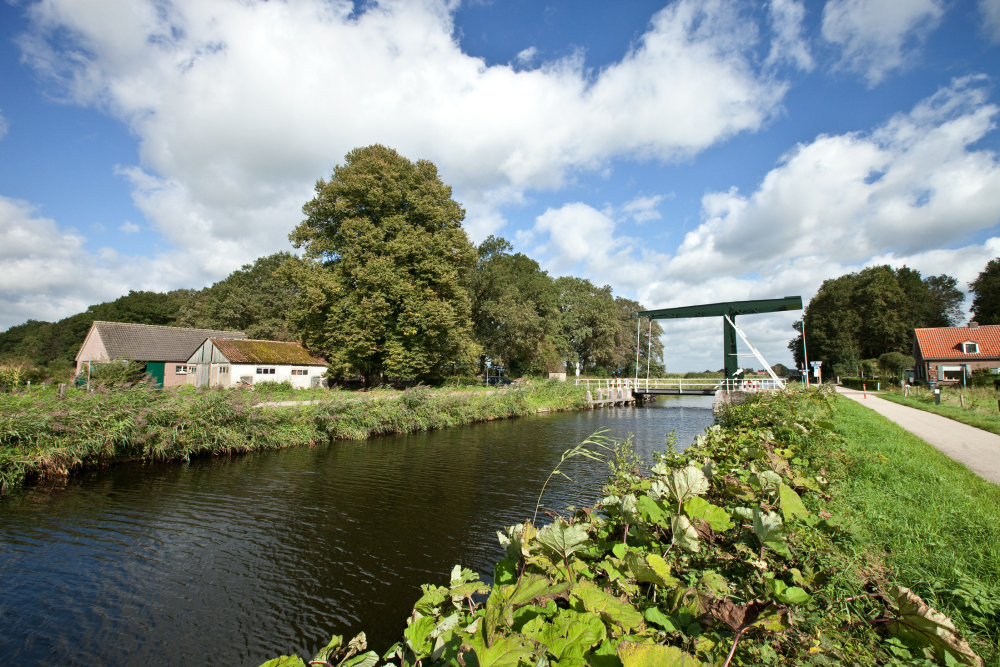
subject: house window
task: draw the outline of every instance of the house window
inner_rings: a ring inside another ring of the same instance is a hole
[[[262,368],[258,367],[256,370],[256,374],[261,375],[269,375],[267,374],[273,375],[277,372],[275,368]]]
[[[962,380],[963,376],[963,366],[939,366],[939,379],[944,380]]]
[[[229,368],[225,366],[220,366],[218,372],[221,374],[226,374],[229,372]]]
[[[963,350],[965,354],[978,354],[978,344],[974,342],[964,342],[963,345]]]
[[[188,372],[195,372],[195,366],[179,365],[175,367],[175,374],[184,374]]]
[[[291,375],[296,376],[304,376],[308,375],[308,370],[306,369],[295,369],[291,370]]]

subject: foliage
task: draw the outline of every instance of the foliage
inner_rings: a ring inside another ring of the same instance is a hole
[[[902,664],[901,657],[950,664],[983,665],[949,618],[931,608],[914,592],[898,586],[864,561],[867,547],[847,518],[826,511],[838,487],[829,477],[845,470],[835,453],[843,444],[828,421],[831,395],[825,390],[753,398],[723,411],[720,420],[683,453],[661,453],[646,476],[635,468],[627,447],[618,447],[601,501],[593,508],[571,509],[539,529],[531,520],[497,533],[507,555],[494,567],[492,587],[481,583],[477,574],[456,565],[446,586],[425,585],[399,641],[381,659],[399,667],[492,665],[503,667],[549,665],[623,667],[658,665],[697,665]]]
[[[117,359],[106,362],[93,364],[90,369],[89,379],[92,386],[110,386],[126,384],[134,384],[146,377],[146,363],[131,361],[124,359]]]
[[[961,319],[959,309],[964,297],[955,279],[945,275],[922,278],[919,272],[904,266],[897,270],[883,264],[825,281],[807,306],[804,316],[806,324],[806,342],[810,360],[823,360],[824,374],[829,376],[838,364],[842,375],[854,374],[853,368],[863,359],[877,358],[888,352],[909,353],[912,347],[914,328],[957,325]],[[800,368],[804,359],[801,333],[788,346]]]
[[[370,385],[381,383],[386,376],[402,378],[443,376],[458,363],[470,363],[479,350],[472,340],[471,304],[463,280],[475,262],[475,250],[461,225],[465,211],[451,198],[451,188],[441,182],[435,166],[425,159],[414,163],[383,146],[375,145],[350,151],[343,165],[336,166],[331,180],[316,182],[316,196],[302,208],[307,217],[289,236],[296,247],[304,247],[306,259],[317,262],[328,275],[329,285],[318,301],[310,291],[301,291],[292,316],[300,325],[313,348],[328,353],[333,370],[347,375],[359,371]]]
[[[980,368],[972,371],[969,380],[969,384],[978,387],[994,387],[1000,389],[996,384],[1000,378],[1000,374],[993,373],[990,368]]]
[[[13,362],[0,363],[0,391],[11,391],[17,388],[24,382],[25,368],[24,364]]]
[[[888,377],[901,378],[905,370],[912,369],[916,362],[913,357],[897,352],[889,352],[882,355],[878,358],[878,366],[884,377]]]
[[[482,347],[484,358],[488,358],[509,369],[512,376],[549,371],[562,371],[566,345],[560,326],[558,304],[558,293],[554,280],[541,270],[537,262],[520,253],[510,254],[512,247],[506,240],[490,236],[477,248],[478,260],[475,269],[469,273],[468,288],[472,301],[473,334]]]
[[[298,293],[298,287],[288,274],[280,270],[293,256],[287,252],[280,252],[256,259],[252,264],[244,265],[224,279],[197,293],[197,298],[191,298],[180,310],[175,324],[188,327],[242,331],[250,339],[289,341],[295,339],[286,319]]]
[[[981,325],[995,325],[1000,324],[1000,256],[988,262],[985,268],[981,271],[973,282],[969,283],[969,287],[973,295],[973,300],[971,310],[973,319]]]

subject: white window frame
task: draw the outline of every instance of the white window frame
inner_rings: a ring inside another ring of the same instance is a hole
[[[979,354],[978,343],[973,341],[967,341],[962,343],[962,349],[964,354]],[[970,346],[974,347],[972,351],[967,348]]]
[[[272,367],[256,367],[256,375],[276,375],[276,368]]]

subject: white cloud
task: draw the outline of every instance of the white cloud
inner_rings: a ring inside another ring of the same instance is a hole
[[[732,190],[705,194],[702,204],[703,224],[689,233],[672,257],[640,250],[641,245],[615,233],[614,219],[582,203],[547,211],[534,226],[547,267],[556,272],[574,267],[598,282],[609,282],[618,290],[635,290],[643,303],[652,308],[793,295],[809,300],[823,280],[876,264],[908,265],[928,274],[948,273],[964,287],[992,257],[1000,256],[1000,164],[994,151],[969,149],[994,128],[999,109],[988,102],[981,77],[959,79],[904,114],[898,114],[871,132],[819,137],[790,151],[749,197]],[[714,358],[720,367],[721,329],[716,323],[669,322],[665,341],[677,368],[699,369]],[[791,336],[790,324],[800,313],[745,318],[748,335],[770,360],[788,362],[787,341]],[[988,235],[984,244],[968,243],[970,235]]]
[[[102,249],[95,255],[85,249],[86,239],[72,230],[63,230],[51,219],[39,216],[31,205],[26,202],[0,196],[0,331],[30,319],[56,320],[83,310],[91,304],[116,298],[131,290],[161,290],[169,286],[205,283],[210,277],[185,253],[160,254],[154,257],[121,257],[111,249]]]
[[[652,197],[642,196],[638,197],[626,203],[622,208],[623,212],[630,216],[638,223],[661,219],[662,215],[655,209],[664,198],[661,194]]]
[[[828,0],[824,8],[822,30],[824,37],[842,49],[841,67],[863,75],[871,86],[878,84],[891,70],[903,67],[906,61],[914,56],[917,47],[938,24],[945,11],[943,0]]]
[[[558,187],[577,170],[602,170],[614,158],[670,160],[687,157],[736,133],[758,129],[778,108],[787,85],[754,68],[750,52],[756,44],[756,27],[727,2],[678,0],[653,16],[647,32],[620,61],[597,71],[585,68],[581,54],[522,72],[509,65],[489,65],[462,52],[454,34],[452,5],[440,0],[393,0],[369,5],[358,15],[352,2],[311,0],[294,3],[244,3],[198,0],[120,3],[43,0],[28,8],[34,30],[21,39],[22,51],[38,71],[61,82],[70,101],[103,109],[128,123],[140,140],[140,165],[122,170],[135,183],[135,203],[154,226],[179,248],[226,256],[228,269],[257,255],[288,246],[284,236],[301,219],[300,206],[311,196],[312,184],[355,146],[378,142],[397,148],[406,156],[434,160],[469,211],[468,228],[479,239],[503,226],[500,207],[523,199],[526,190]]]
[[[769,7],[770,20],[775,37],[772,42],[771,49],[766,62],[770,65],[786,62],[794,65],[800,69],[806,71],[813,70],[814,62],[807,43],[802,35],[805,8],[802,3],[791,0],[771,0]]]
[[[516,60],[523,65],[529,65],[538,53],[538,49],[533,46],[520,51],[516,56]]]
[[[136,224],[129,221],[125,221],[118,229],[122,232],[126,234],[130,234],[137,233],[141,230],[140,226]]]
[[[983,18],[984,24],[984,28],[992,40],[996,42],[1000,42],[1000,0],[979,0],[979,8]]]

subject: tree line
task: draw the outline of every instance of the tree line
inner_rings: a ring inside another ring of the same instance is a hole
[[[860,373],[870,375],[878,371],[895,377],[914,364],[912,354],[915,328],[959,326],[964,320],[962,309],[965,296],[954,277],[943,275],[923,277],[920,272],[905,266],[895,269],[887,265],[881,265],[826,280],[809,303],[804,313],[806,344],[810,361],[823,361],[823,375],[854,376]],[[972,319],[982,324],[1000,324],[1000,257],[991,261],[969,286],[973,299],[971,310]],[[794,325],[800,333],[787,344],[798,366],[803,367],[804,356],[801,319]]]
[[[257,259],[206,289],[158,292],[134,292],[54,323],[31,320],[0,334],[0,358],[21,357],[41,367],[64,368],[72,360],[93,321],[101,320],[243,331],[250,338],[299,341],[330,359],[332,375],[343,377],[358,375],[371,384],[390,378],[432,379],[455,375],[483,374],[488,368],[502,368],[511,376],[581,370],[583,374],[628,376],[636,372],[637,313],[644,309],[638,302],[614,295],[611,288],[573,277],[552,278],[536,261],[514,250],[507,240],[491,236],[476,247],[461,226],[465,213],[430,161],[411,162],[391,149],[376,145],[352,150],[330,178],[316,183],[315,197],[303,206],[305,218],[289,236],[301,256],[281,252]],[[644,321],[640,328],[638,361],[641,372],[664,373],[660,326]]]

